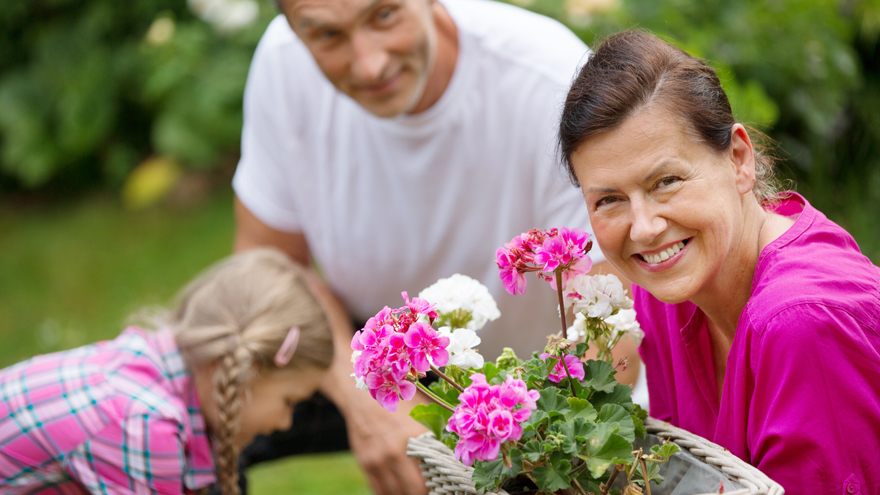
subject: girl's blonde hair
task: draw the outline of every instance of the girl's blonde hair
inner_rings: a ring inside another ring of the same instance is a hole
[[[218,481],[224,495],[239,495],[237,459],[239,453],[235,441],[240,427],[239,416],[244,388],[258,375],[281,369],[275,363],[275,357],[292,327],[299,326],[301,334],[295,352],[283,369],[329,368],[333,354],[332,336],[326,314],[307,283],[303,268],[276,249],[261,248],[242,252],[218,262],[187,286],[180,294],[177,309],[163,317],[161,323],[172,331],[184,357],[191,369],[217,363],[214,377],[215,395],[219,416],[219,431],[215,432]]]

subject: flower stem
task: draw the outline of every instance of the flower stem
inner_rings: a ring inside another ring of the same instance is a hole
[[[557,267],[556,272],[556,279],[557,291],[559,303],[560,313],[562,328],[562,335],[566,336],[567,327],[565,314],[566,310],[564,306],[563,290],[562,285],[562,269]]]
[[[650,482],[647,475],[647,471],[646,462],[643,456],[639,456],[639,460],[641,465],[644,478],[645,481],[646,495],[651,495]]]
[[[432,392],[425,386],[421,384],[417,379],[415,382],[417,389],[421,392],[427,397],[434,402],[447,409],[454,412],[454,408],[441,399]]]
[[[600,485],[600,495],[606,495],[610,489],[620,471],[615,463],[612,472],[607,483]]]
[[[442,372],[436,367],[432,365],[430,369],[460,392],[462,392],[465,390],[461,386]]]

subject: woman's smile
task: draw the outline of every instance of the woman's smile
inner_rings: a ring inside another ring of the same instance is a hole
[[[646,270],[652,272],[660,272],[670,269],[678,263],[685,255],[687,251],[688,243],[691,237],[668,245],[660,249],[642,251],[631,256],[636,263]]]

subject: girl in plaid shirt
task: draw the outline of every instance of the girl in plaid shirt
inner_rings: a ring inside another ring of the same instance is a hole
[[[117,339],[35,358],[0,371],[0,494],[192,494],[217,481],[224,495],[238,494],[237,453],[258,434],[289,428],[294,404],[314,393],[331,362],[334,347],[325,310],[328,293],[301,268],[276,250],[258,249],[226,258],[186,287],[175,311],[154,316],[155,333],[129,326]]]

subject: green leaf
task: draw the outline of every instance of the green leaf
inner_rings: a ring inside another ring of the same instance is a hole
[[[585,371],[585,377],[582,383],[585,387],[589,387],[598,392],[603,392],[608,393],[613,392],[617,382],[614,376],[615,372],[612,366],[607,362],[599,360],[590,360],[586,362]]]
[[[585,437],[591,428],[584,418],[578,418],[569,422],[559,422],[554,424],[564,438],[562,446],[562,451],[573,456],[577,455],[581,449],[581,444],[586,441]]]
[[[662,483],[664,479],[659,472],[659,465],[654,462],[647,462],[647,479],[651,482],[658,484],[658,485]],[[633,477],[632,481],[636,484],[643,487],[645,486],[644,480],[645,480],[641,464],[639,464]]]
[[[429,384],[429,389],[445,401],[454,407],[459,404],[458,397],[461,393],[456,389],[452,387],[444,380],[440,379]]]
[[[644,424],[642,420],[635,415],[631,415],[632,420],[633,419],[635,431],[635,436],[639,438],[644,438],[647,432]]]
[[[562,452],[557,451],[551,455],[549,465],[545,466],[539,466],[534,469],[533,475],[540,490],[552,492],[568,488],[571,483],[571,479],[568,474],[571,469],[571,462],[563,458]]]
[[[573,397],[568,397],[567,401],[571,407],[571,411],[565,414],[566,420],[570,422],[576,418],[582,418],[588,421],[594,421],[597,416],[597,411],[587,400]]]
[[[420,404],[415,406],[410,412],[410,416],[417,421],[424,425],[431,430],[438,439],[441,439],[447,423],[453,412],[437,404],[432,403],[430,404]]]
[[[676,444],[672,442],[667,442],[661,445],[656,445],[651,448],[651,454],[657,455],[667,460],[674,454],[680,452],[680,447]]]
[[[571,409],[566,397],[560,393],[560,389],[554,387],[550,387],[540,391],[540,396],[536,403],[538,409],[548,412],[555,411],[564,414],[568,413]]]
[[[632,443],[616,433],[612,433],[608,425],[597,425],[592,425],[594,429],[587,437],[586,441],[579,457],[585,461],[591,474],[597,479],[614,463],[629,463],[633,462]]]
[[[628,407],[632,402],[631,396],[632,390],[628,385],[617,384],[611,393],[595,393],[590,399],[590,401],[594,407],[599,408],[605,404],[616,404]]]
[[[523,456],[533,463],[537,461],[546,453],[544,446],[540,441],[534,439],[527,442],[526,443],[523,448]]]
[[[493,379],[504,369],[498,367],[495,363],[490,361],[486,361],[482,369],[482,371],[485,376],[488,383],[493,383]]]
[[[617,426],[617,433],[624,438],[631,442],[635,441],[635,426],[631,416],[623,407],[615,404],[604,404],[599,411],[597,421],[603,423],[613,424]]]
[[[504,467],[502,474],[505,477],[512,478],[517,476],[523,469],[523,457],[524,455],[522,449],[515,448],[508,452],[508,457],[511,462],[511,467]]]
[[[489,489],[493,489],[498,487],[503,479],[503,474],[504,466],[501,458],[491,461],[476,461],[474,464],[474,471],[472,475],[472,480],[474,481],[476,489],[482,493]]]
[[[636,403],[634,403],[633,402],[631,412],[632,410],[632,414],[636,415],[637,417],[643,421],[648,417],[648,412],[643,409],[642,409],[640,405]]]

